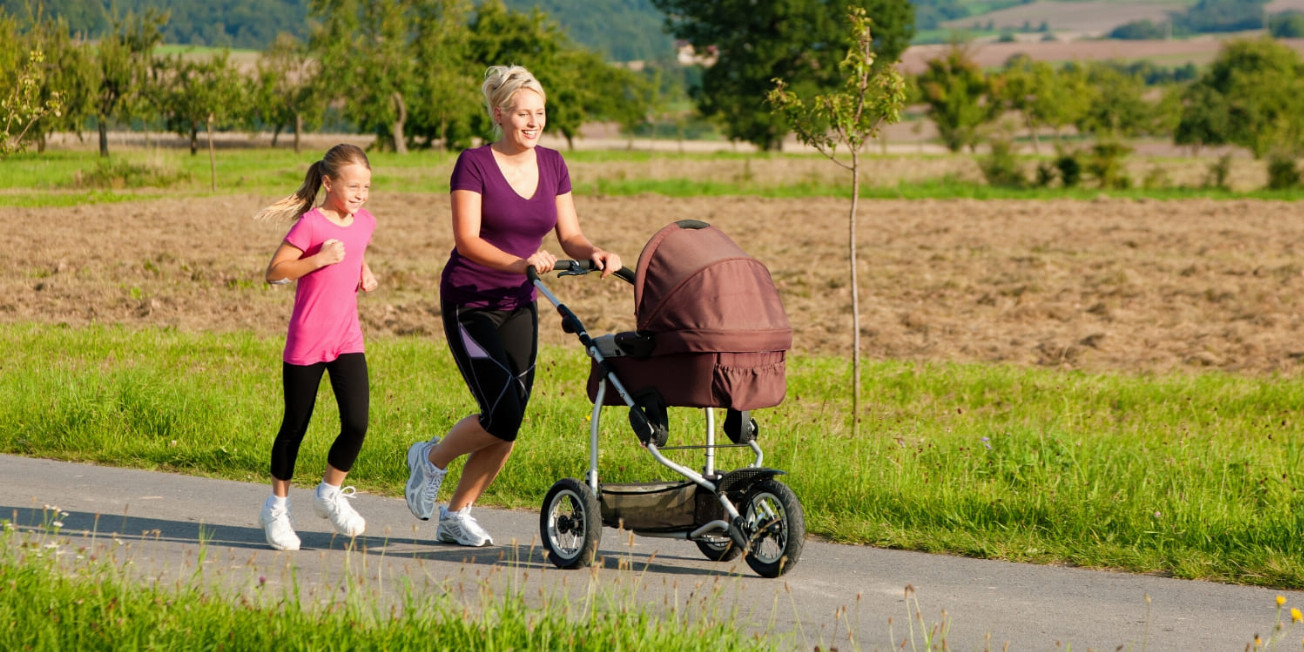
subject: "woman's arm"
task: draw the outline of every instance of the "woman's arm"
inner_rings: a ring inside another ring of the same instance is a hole
[[[276,251],[266,271],[265,278],[268,283],[278,284],[296,280],[322,267],[340,262],[345,254],[343,243],[335,239],[325,240],[318,252],[312,256],[302,257],[303,251],[287,242],[283,241]]]
[[[604,250],[594,245],[585,237],[580,228],[577,214],[571,192],[556,196],[557,218],[556,234],[563,250],[568,256],[580,260],[591,260],[598,268],[603,270],[601,276],[605,278],[621,268],[623,263],[618,255]]]
[[[482,265],[495,269],[524,274],[528,266],[533,265],[538,273],[543,273],[551,270],[556,260],[555,256],[543,251],[536,252],[528,258],[521,258],[503,251],[480,237],[482,197],[480,193],[468,190],[454,190],[452,194],[452,212],[453,230],[456,249],[460,255]]]

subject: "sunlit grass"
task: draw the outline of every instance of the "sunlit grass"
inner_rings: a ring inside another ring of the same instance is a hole
[[[784,478],[805,504],[808,531],[837,541],[993,558],[1098,567],[1285,588],[1304,588],[1304,413],[1304,379],[1238,376],[1218,373],[1160,375],[1090,374],[995,365],[870,362],[864,371],[862,436],[851,438],[847,362],[842,359],[795,357],[789,363],[787,400],[777,408],[756,411],[768,465],[789,472]],[[77,328],[13,324],[0,327],[9,352],[0,367],[0,452],[263,481],[269,447],[280,418],[279,339],[242,334],[200,334],[158,329]],[[372,418],[368,439],[349,482],[369,491],[398,496],[407,473],[400,453],[413,441],[440,433],[474,408],[441,341],[379,336],[367,342],[372,382]],[[584,477],[590,405],[583,390],[588,367],[578,347],[544,349],[537,391],[513,459],[483,503],[534,509],[548,488],[561,477]],[[603,424],[602,469],[608,482],[667,479],[630,434],[622,409],[608,409]],[[325,383],[300,460],[304,483],[312,483],[338,425],[329,383]],[[700,442],[703,421],[699,410],[672,409],[672,438],[675,443]],[[727,469],[750,460],[725,450],[719,465]]]
[[[777,198],[846,197],[850,190],[849,180],[831,163],[811,171],[811,161],[820,161],[818,155],[738,152],[682,153],[629,150],[580,150],[566,152],[576,194],[628,196],[651,193],[674,197],[755,196]],[[65,206],[168,197],[213,195],[207,151],[192,156],[184,147],[116,150],[107,162],[92,151],[54,150],[39,154],[25,153],[0,161],[0,206]],[[935,178],[867,178],[862,185],[862,197],[884,199],[1095,199],[1102,196],[1170,200],[1201,198],[1229,200],[1246,198],[1297,201],[1304,197],[1304,188],[1276,191],[1186,187],[1138,187],[1106,191],[1091,187],[1005,189],[943,174]],[[297,154],[283,145],[279,148],[232,148],[217,150],[217,194],[254,193],[272,196],[284,195],[301,183],[308,166],[321,152],[307,151]],[[449,176],[457,154],[438,150],[400,154],[372,152],[373,193],[447,193]],[[866,160],[888,169],[947,158],[928,154],[867,154]],[[776,179],[777,162],[791,161],[805,171]],[[727,174],[710,174],[723,163],[736,163]],[[763,165],[768,172],[761,176],[752,170]],[[646,173],[655,166],[658,174]]]
[[[5,518],[0,543],[0,650],[199,650],[216,649],[385,650],[552,650],[605,652],[609,650],[736,651],[772,649],[780,634],[740,634],[730,613],[719,605],[720,584],[681,604],[651,605],[638,601],[638,585],[613,585],[596,572],[583,577],[590,583],[577,598],[564,585],[526,593],[509,559],[469,584],[459,577],[423,585],[404,575],[387,579],[397,589],[386,595],[381,578],[344,567],[341,579],[318,586],[301,586],[293,575],[268,582],[267,576],[228,577],[222,586],[206,578],[201,565],[177,570],[174,582],[132,576],[130,558],[111,564],[108,559],[125,555],[111,536],[90,542],[59,535],[58,507],[34,530]]]

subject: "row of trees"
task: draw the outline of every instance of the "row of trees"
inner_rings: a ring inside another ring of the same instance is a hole
[[[953,151],[976,147],[980,142],[1008,140],[1021,131],[1039,153],[1041,136],[1049,134],[1059,143],[1064,134],[1088,135],[1098,142],[1115,143],[1142,136],[1172,138],[1174,143],[1198,149],[1205,146],[1235,145],[1270,161],[1292,161],[1304,154],[1304,62],[1295,51],[1267,37],[1229,41],[1206,70],[1191,82],[1152,87],[1125,67],[1107,63],[1074,64],[1058,67],[1022,56],[1011,59],[1002,70],[988,73],[975,63],[964,47],[953,47],[947,55],[928,62],[928,69],[919,76],[916,87],[944,143]],[[1010,128],[1010,118],[1017,118],[1017,128]]]
[[[42,147],[48,134],[94,126],[99,130],[101,154],[108,155],[107,130],[114,125],[161,125],[190,139],[192,152],[197,150],[199,133],[225,129],[268,129],[278,135],[288,130],[298,134],[321,125],[332,106],[355,130],[378,135],[378,145],[404,153],[410,147],[463,147],[492,132],[478,89],[487,65],[515,62],[534,71],[550,93],[549,125],[570,140],[586,120],[611,120],[632,126],[644,120],[659,87],[627,69],[607,65],[599,55],[572,44],[543,13],[510,11],[500,0],[488,0],[475,6],[468,0],[311,0],[309,9],[318,26],[306,43],[284,33],[252,64],[236,65],[226,51],[212,56],[156,55],[167,15],[151,11],[115,20],[112,31],[94,43],[72,37],[65,20],[37,16],[27,24],[0,12],[0,97],[16,98],[0,108],[5,148]]]

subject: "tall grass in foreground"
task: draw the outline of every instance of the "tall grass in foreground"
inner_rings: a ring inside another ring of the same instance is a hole
[[[1101,375],[990,365],[875,363],[866,370],[862,397],[870,409],[859,438],[850,437],[846,362],[838,359],[792,358],[787,400],[777,408],[757,411],[766,465],[790,472],[784,478],[805,504],[808,531],[839,541],[1012,560],[1065,563],[1286,588],[1304,588],[1304,379],[1243,377],[1217,373],[1157,376]],[[0,324],[6,357],[0,358],[0,452],[265,481],[269,446],[281,419],[280,338],[107,327],[78,328]],[[372,419],[368,439],[349,481],[361,489],[398,496],[407,474],[403,454],[410,442],[437,434],[474,408],[440,340],[390,337],[368,340],[372,380]],[[483,503],[534,509],[555,480],[585,473],[589,407],[584,388],[588,365],[577,347],[543,350],[537,390],[513,458]],[[601,470],[607,482],[669,478],[638,446],[621,409],[604,410]],[[338,421],[326,381],[297,469],[300,487],[315,484]],[[701,442],[701,411],[672,409],[672,444]],[[719,466],[741,466],[750,459],[724,450]]]
[[[57,535],[27,536],[5,520],[0,545],[0,649],[43,651],[74,650],[502,650],[593,651],[646,650],[727,652],[774,649],[772,640],[738,633],[732,620],[710,604],[710,592],[660,615],[611,586],[599,588],[596,574],[583,596],[572,600],[564,592],[527,594],[519,585],[496,591],[485,579],[479,586],[417,592],[410,583],[397,601],[379,599],[372,581],[361,575],[343,578],[324,604],[300,592],[297,584],[279,588],[253,576],[242,590],[225,590],[204,580],[198,566],[191,577],[170,584],[134,580],[123,567],[95,558],[95,550],[60,545]]]

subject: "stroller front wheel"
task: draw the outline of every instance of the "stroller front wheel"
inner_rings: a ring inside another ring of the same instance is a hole
[[[757,483],[748,489],[742,511],[748,543],[745,560],[752,569],[763,577],[775,578],[791,570],[798,562],[804,544],[805,530],[803,509],[794,492],[781,482],[771,478]]]
[[[541,512],[540,531],[542,540],[548,551],[548,560],[560,568],[574,568],[587,567],[592,563],[600,541],[602,524],[600,506],[592,490],[587,484],[572,478],[559,480],[546,494]]]

